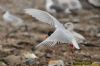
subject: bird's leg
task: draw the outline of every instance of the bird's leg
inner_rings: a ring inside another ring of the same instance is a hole
[[[75,56],[74,53],[74,49],[75,49],[73,45],[71,44],[69,44],[71,54],[70,52],[70,56],[72,57],[72,60]]]

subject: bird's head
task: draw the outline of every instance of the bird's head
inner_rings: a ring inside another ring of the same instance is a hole
[[[65,28],[69,30],[73,30],[74,28],[74,27],[73,23],[69,22],[64,24]]]

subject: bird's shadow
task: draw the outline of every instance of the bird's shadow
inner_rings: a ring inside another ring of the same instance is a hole
[[[100,47],[100,46],[92,44],[93,43],[86,43],[88,44],[83,44],[84,46],[89,47]]]

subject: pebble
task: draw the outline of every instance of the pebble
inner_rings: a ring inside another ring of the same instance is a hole
[[[21,55],[21,56],[23,63],[28,64],[26,65],[31,65],[37,62],[36,60],[39,58],[33,53],[31,52],[24,51]]]
[[[24,54],[24,57],[28,59],[34,59],[38,58],[34,53],[30,53],[28,52]]]
[[[49,53],[46,53],[45,56],[46,58],[50,58],[54,56],[53,55]]]
[[[48,64],[48,66],[64,66],[64,64],[63,60],[50,60]]]
[[[4,62],[0,61],[0,66],[7,66]]]
[[[99,33],[97,34],[95,35],[100,38],[100,33]]]
[[[6,64],[13,65],[20,64],[21,62],[21,57],[20,56],[10,55],[6,57],[5,56],[4,61],[8,63]]]

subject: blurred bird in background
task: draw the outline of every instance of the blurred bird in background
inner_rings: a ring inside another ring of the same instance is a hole
[[[82,9],[82,6],[79,0],[46,0],[46,5],[45,6],[47,11],[54,14],[55,13],[61,13],[59,12],[63,13],[66,13],[67,14],[76,12]]]
[[[12,14],[8,11],[6,11],[3,16],[4,21],[9,24],[15,27],[19,27],[23,25],[24,25],[23,20],[20,18]]]
[[[8,35],[11,33],[15,32],[21,28],[21,27],[25,27],[25,30],[27,30],[27,26],[21,18],[17,17],[18,16],[11,14],[13,13],[9,13],[11,12],[2,7],[0,7],[0,8],[4,13],[2,17],[5,23],[12,27],[14,29],[7,34]]]

